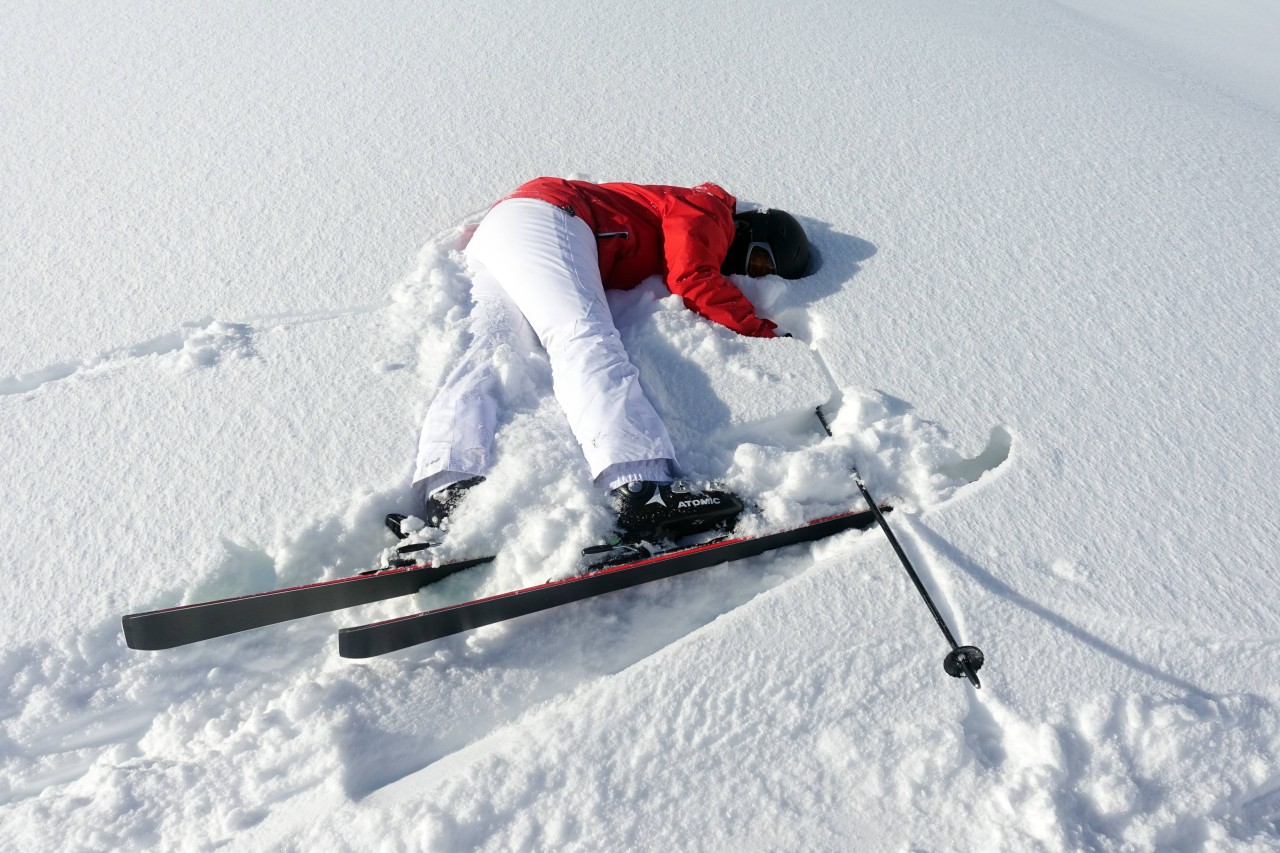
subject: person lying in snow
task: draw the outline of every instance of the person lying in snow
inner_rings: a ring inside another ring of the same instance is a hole
[[[531,328],[550,359],[555,395],[582,450],[595,483],[610,492],[621,532],[633,539],[694,532],[734,518],[743,506],[731,493],[693,490],[675,483],[678,473],[674,448],[662,421],[643,390],[610,314],[604,289],[630,289],[655,273],[694,311],[745,336],[775,337],[775,324],[756,315],[754,307],[726,274],[805,276],[810,255],[807,237],[795,218],[780,210],[736,211],[736,199],[714,183],[689,188],[615,183],[599,184],[544,177],[522,185],[488,211],[466,247],[465,256],[472,275],[471,344],[430,405],[422,430],[412,486],[429,526],[440,528],[467,489],[481,481],[491,466],[498,418],[498,379],[493,357],[498,344]]]

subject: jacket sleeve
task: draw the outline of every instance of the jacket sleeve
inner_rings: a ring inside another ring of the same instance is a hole
[[[686,306],[708,319],[744,335],[768,338],[775,337],[776,324],[756,316],[754,307],[737,286],[720,274],[720,267],[733,239],[733,198],[718,187],[704,184],[673,200],[663,216],[662,223],[666,284],[672,292],[682,297]]]

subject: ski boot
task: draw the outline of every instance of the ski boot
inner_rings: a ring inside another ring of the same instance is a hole
[[[484,477],[478,476],[453,483],[438,490],[430,496],[425,505],[425,520],[397,513],[391,513],[386,516],[385,522],[389,530],[400,539],[406,538],[411,534],[426,527],[442,530],[446,528],[448,516],[462,500],[468,490],[484,481]],[[414,521],[425,522],[415,525]]]
[[[638,481],[621,486],[612,492],[612,501],[618,514],[617,525],[622,539],[627,542],[678,538],[717,529],[731,530],[744,507],[740,499],[727,491],[695,490],[685,483],[660,483],[652,481]]]

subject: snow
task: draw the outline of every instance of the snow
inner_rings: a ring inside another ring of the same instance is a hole
[[[1274,3],[1189,0],[930,2],[711,6],[555,2],[483,8],[470,3],[195,5],[10,4],[0,39],[0,542],[0,835],[12,849],[664,849],[1269,850],[1280,844],[1280,618],[1273,567],[1280,544],[1277,274],[1280,270],[1280,28]],[[687,184],[713,179],[748,203],[792,210],[811,232],[821,263],[809,279],[743,282],[750,295],[794,340],[745,341],[695,318],[652,282],[611,302],[692,478],[721,481],[758,502],[762,523],[782,523],[856,504],[849,466],[898,507],[889,519],[958,637],[987,653],[981,692],[941,672],[945,644],[881,533],[871,530],[687,575],[356,664],[336,656],[336,629],[561,576],[609,520],[553,401],[545,360],[510,359],[499,467],[471,496],[447,547],[457,554],[505,541],[500,559],[412,596],[164,652],[127,650],[118,619],[125,613],[351,574],[372,564],[388,540],[382,515],[405,509],[420,415],[462,343],[467,288],[457,244],[493,199],[537,174]],[[819,401],[832,417],[829,440],[808,411]]]
[[[609,295],[612,313],[625,330],[623,341],[642,375],[642,381],[652,401],[665,413],[679,457],[711,454],[754,437],[773,436],[798,420],[812,427],[815,408],[829,402],[836,392],[816,353],[796,338],[774,340],[744,337],[722,328],[709,329],[699,317],[684,308],[682,299],[669,293],[655,276],[642,288]],[[745,276],[739,279],[742,289],[752,291],[754,306],[767,317],[787,312],[787,284],[776,276],[763,287]]]

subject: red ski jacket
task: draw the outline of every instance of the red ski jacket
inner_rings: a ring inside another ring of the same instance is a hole
[[[506,198],[531,198],[546,201],[582,219],[596,234],[601,276],[606,288],[624,290],[633,288],[650,275],[661,274],[669,290],[682,297],[686,306],[709,319],[744,335],[772,338],[776,324],[756,316],[755,309],[739,288],[721,274],[720,268],[734,237],[735,198],[715,184],[705,183],[692,188],[622,183],[597,184],[542,176],[521,186]]]

